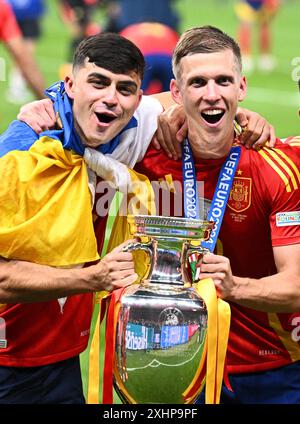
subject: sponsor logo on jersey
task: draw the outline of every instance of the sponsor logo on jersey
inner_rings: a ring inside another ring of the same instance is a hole
[[[290,212],[281,212],[276,214],[276,226],[280,227],[285,226],[289,226],[300,225],[300,211],[292,211]]]

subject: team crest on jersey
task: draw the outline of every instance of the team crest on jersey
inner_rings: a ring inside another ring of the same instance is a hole
[[[251,178],[239,177],[235,177],[233,181],[232,187],[228,201],[229,208],[236,212],[242,212],[246,210],[250,207],[251,203],[252,182]]]

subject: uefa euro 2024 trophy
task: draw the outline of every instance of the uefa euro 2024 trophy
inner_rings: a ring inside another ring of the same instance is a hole
[[[150,403],[173,404],[186,404],[183,394],[191,383],[196,373],[203,354],[207,330],[207,310],[204,302],[191,285],[191,281],[188,263],[190,255],[196,252],[200,257],[208,251],[201,246],[201,242],[208,239],[214,223],[210,221],[204,221],[181,218],[136,215],[128,217],[132,235],[143,241],[127,245],[127,251],[142,250],[148,253],[150,259],[147,273],[141,284],[129,286],[122,296],[116,336],[116,350],[114,372],[114,382],[115,388],[124,403],[146,404]]]

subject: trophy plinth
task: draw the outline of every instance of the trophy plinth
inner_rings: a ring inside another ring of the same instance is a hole
[[[201,242],[209,238],[214,222],[176,218],[139,215],[129,217],[132,235],[148,241],[135,243],[128,246],[127,251],[140,250],[147,251],[151,259],[147,274],[142,283],[128,287],[121,298],[121,306],[117,329],[114,381],[116,390],[124,403],[136,403],[145,404],[150,403],[177,404],[186,403],[183,394],[194,378],[203,354],[207,330],[207,310],[204,302],[191,286],[187,263],[190,255],[196,251],[199,257],[208,251],[201,246]]]

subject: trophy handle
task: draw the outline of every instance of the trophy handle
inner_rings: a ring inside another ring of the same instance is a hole
[[[153,251],[153,244],[151,240],[150,242],[146,243],[138,242],[130,243],[126,246],[123,249],[124,252],[130,252],[140,250],[144,251],[148,253],[150,257],[151,262],[153,258],[154,249]]]
[[[195,246],[189,245],[186,250],[185,265],[186,269],[188,266],[189,257],[193,254],[197,254],[198,255],[197,262],[199,261],[199,256],[201,261],[204,255],[210,252],[209,249],[205,248],[200,245],[201,246]]]

